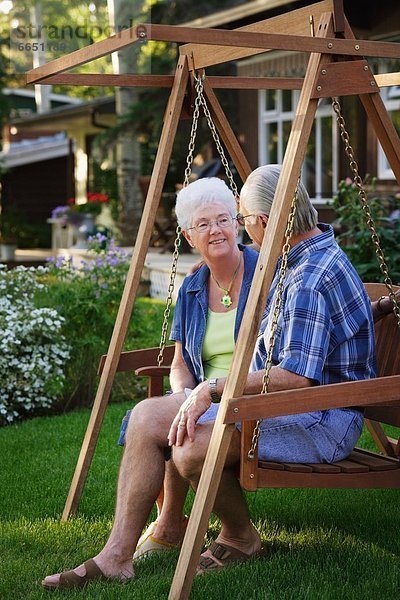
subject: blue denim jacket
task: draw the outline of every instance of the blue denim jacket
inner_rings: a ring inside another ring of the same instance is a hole
[[[198,271],[186,277],[179,291],[171,329],[170,340],[181,342],[183,355],[185,361],[196,382],[199,383],[204,380],[204,371],[202,361],[202,348],[206,330],[208,310],[208,286],[209,268],[204,264]],[[247,300],[258,256],[255,250],[239,244],[239,249],[243,252],[244,264],[244,273],[235,322],[234,339],[236,341]]]
[[[185,362],[197,383],[204,379],[204,373],[202,361],[202,347],[205,334],[208,311],[208,286],[209,268],[204,265],[193,274],[186,277],[179,291],[171,330],[170,339],[182,342],[182,350]],[[243,252],[244,262],[244,273],[235,322],[234,338],[236,342],[258,257],[258,253],[250,248],[239,244],[239,249]],[[123,446],[125,442],[125,436],[131,412],[129,409],[122,422],[118,444]],[[166,461],[170,456],[170,452],[167,448]]]

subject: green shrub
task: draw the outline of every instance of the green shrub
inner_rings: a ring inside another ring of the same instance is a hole
[[[98,233],[91,245],[93,251],[92,258],[75,267],[72,261],[61,257],[51,262],[41,278],[46,288],[37,297],[38,306],[53,306],[63,317],[65,322],[63,332],[71,348],[71,358],[66,367],[66,383],[64,393],[58,408],[63,410],[77,406],[87,406],[93,402],[97,385],[96,371],[101,355],[107,352],[120,302],[130,262],[130,258],[125,251],[115,246],[113,241],[107,243],[107,249],[102,249],[106,239]],[[138,297],[129,326],[124,349],[129,350],[143,347],[156,346],[159,342],[164,304],[161,302]],[[144,383],[130,374],[118,374],[113,387],[113,400],[132,399],[145,393]]]
[[[337,239],[343,249],[346,253],[357,270],[362,280],[366,282],[383,281],[383,276],[380,269],[371,235],[357,190],[350,178],[340,181],[338,192],[332,203],[337,215],[335,225],[339,232]],[[400,218],[390,218],[400,207],[400,198],[396,197],[382,199],[374,196],[369,199],[369,205],[375,226],[393,283],[400,283]],[[372,182],[372,192],[374,191]]]

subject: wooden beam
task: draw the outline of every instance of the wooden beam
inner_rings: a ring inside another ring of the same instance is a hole
[[[400,403],[400,375],[396,375],[382,378],[339,383],[270,393],[266,395],[247,395],[230,400],[225,422],[230,423],[245,420],[311,412],[315,410],[320,410],[358,406],[369,406],[381,404]]]
[[[170,600],[186,600],[189,596],[195,571],[226,458],[234,426],[224,424],[229,399],[242,394],[246,380],[267,296],[275,271],[276,264],[281,251],[287,220],[317,108],[317,100],[311,99],[320,63],[331,61],[329,56],[321,57],[317,54],[312,54],[310,59],[285,155],[282,170],[256,267],[252,284],[234,352],[231,366],[222,397],[190,518],[169,596]],[[326,15],[319,26],[317,35],[325,36],[332,32],[331,15]]]
[[[52,61],[42,66],[27,72],[26,77],[26,84],[37,83],[49,76],[65,71],[71,68],[91,61],[129,45],[137,40],[136,27],[122,31],[115,35]],[[291,33],[304,36],[309,35],[309,28],[308,15],[312,13],[316,19],[324,12],[333,10],[333,0],[323,0],[323,1],[305,8],[235,30],[236,31],[262,31],[278,33]],[[198,46],[194,44],[187,44],[180,49],[181,53],[189,55],[196,52],[196,69],[210,65],[230,61],[266,51],[257,49],[246,50],[241,48],[233,49],[222,46]],[[201,58],[204,52],[211,59],[210,63]]]
[[[42,84],[54,84],[88,86],[135,87],[172,88],[174,80],[174,75],[144,75],[122,74],[88,73],[61,73],[46,77]]]
[[[373,125],[377,136],[381,144],[390,165],[395,175],[398,184],[400,185],[400,140],[393,123],[387,111],[380,94],[371,94],[369,95],[361,95],[360,98],[369,119]]]
[[[136,34],[136,27],[121,31],[110,37],[70,53],[66,55],[51,61],[26,73],[26,84],[36,83],[51,75],[60,73],[74,67],[87,63],[118,50],[129,46],[136,42],[138,38]]]
[[[375,79],[379,87],[400,86],[400,72],[396,72],[394,73],[376,74]]]
[[[358,40],[334,38],[322,38],[284,33],[247,32],[238,30],[202,29],[179,26],[152,24],[141,24],[142,40],[168,41],[177,43],[191,40],[195,43],[210,45],[216,44],[236,48],[240,47],[261,49],[265,51],[270,50],[282,50],[298,52],[310,52],[325,53],[337,55],[385,57],[390,58],[400,58],[400,44],[396,42],[385,42],[366,40]],[[196,60],[196,56],[193,52],[195,68],[199,68]]]
[[[395,446],[396,448],[397,440],[392,439],[387,436],[381,424],[375,421],[369,419],[365,419],[364,423],[371,435],[378,449],[382,452],[391,457],[396,457]]]
[[[393,123],[387,111],[380,94],[362,94],[360,98],[368,117],[372,124],[395,176],[400,186],[400,140]],[[353,33],[347,19],[345,21],[345,36],[355,42]]]
[[[153,347],[144,349],[121,352],[117,367],[117,372],[135,371],[137,368],[146,366],[155,365],[157,364],[157,359],[159,352],[159,347]],[[171,365],[175,350],[175,345],[167,345],[164,350],[164,358],[163,365]],[[102,355],[100,359],[97,374],[101,375],[108,355]]]
[[[333,9],[334,27],[334,31],[336,35],[343,35],[345,30],[345,20],[343,4],[343,0],[333,0]]]
[[[237,30],[233,31],[214,29],[202,29],[179,26],[152,24],[142,24],[123,31],[115,35],[59,58],[28,72],[26,80],[27,84],[42,81],[49,76],[92,61],[118,49],[128,47],[139,39],[143,41],[147,40],[181,42],[193,41],[202,44],[213,45],[217,44],[235,48],[239,47],[266,50],[283,50],[299,52],[313,52],[352,56],[373,56],[393,58],[400,58],[400,44],[391,42],[379,42],[375,41],[331,38],[323,38],[285,33],[265,33],[241,31]],[[198,59],[193,51],[187,56],[192,56],[194,68],[199,69]]]
[[[284,90],[301,89],[303,82],[303,78],[277,77],[261,77],[231,76],[208,76],[207,78],[212,88],[217,89],[279,89]]]
[[[326,97],[330,98],[336,96],[355,95],[375,93],[379,93],[379,88],[366,60],[346,60],[339,62],[335,62],[324,66],[320,71],[313,97],[318,98]]]
[[[175,79],[165,117],[164,124],[147,196],[130,266],[107,355],[103,368],[96,396],[88,425],[63,513],[62,519],[65,520],[76,511],[83,489],[94,453],[107,404],[120,358],[135,299],[159,204],[168,167],[185,94],[189,75],[186,57],[181,57],[178,62]]]
[[[171,88],[173,84],[174,78],[172,75],[139,75],[125,74],[115,75],[111,74],[81,73],[62,73],[60,74],[47,77],[44,83],[51,84],[95,86],[140,87]],[[213,89],[286,89],[290,90],[295,89],[301,89],[303,82],[303,78],[277,77],[261,77],[209,76],[207,79]]]

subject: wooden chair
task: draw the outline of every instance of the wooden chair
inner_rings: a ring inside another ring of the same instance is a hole
[[[384,432],[381,423],[394,425],[400,427],[400,332],[393,313],[387,315],[376,324],[376,336],[379,379],[341,383],[253,396],[247,395],[230,401],[225,423],[242,422],[242,447],[240,471],[240,480],[243,488],[250,491],[265,487],[364,488],[400,488],[400,440],[391,439]],[[366,422],[380,453],[371,452],[356,448],[347,459],[333,464],[279,463],[268,461],[249,460],[247,456],[256,419],[347,406],[364,407]],[[149,397],[163,394],[163,378],[168,374],[174,351],[173,345],[165,348],[164,366],[160,367],[155,366],[159,348],[153,348],[122,353],[118,365],[118,371],[134,370],[137,375],[149,377],[148,391]],[[384,284],[365,284],[372,301],[387,293]],[[106,359],[103,355],[99,368],[100,373]]]

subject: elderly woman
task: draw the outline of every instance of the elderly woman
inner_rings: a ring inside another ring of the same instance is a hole
[[[152,398],[139,403],[133,410],[126,433],[126,442],[119,475],[115,519],[109,539],[98,555],[73,570],[46,577],[42,583],[47,589],[83,587],[90,580],[116,578],[122,581],[133,577],[132,556],[139,537],[163,482],[165,467],[165,457],[169,450],[168,432],[174,418],[190,391],[207,378],[210,393],[214,394],[215,378],[227,375],[257,259],[255,251],[237,244],[236,199],[221,179],[211,178],[196,181],[179,192],[176,205],[177,219],[189,244],[198,250],[205,264],[195,273],[186,278],[180,290],[175,310],[171,336],[175,341],[175,353],[171,368],[170,381],[172,393],[162,398]],[[181,535],[181,515],[187,484],[175,478],[172,471],[169,485],[174,488],[174,499],[170,502],[167,483],[163,510],[165,526],[169,531],[162,531],[162,519],[160,519],[160,535],[168,546],[168,532],[173,543],[173,536]]]
[[[257,257],[253,250],[236,244],[237,229],[236,210],[232,194],[222,180],[211,178],[198,180],[179,192],[175,208],[177,219],[189,244],[200,252],[205,264],[196,272],[185,279],[178,295],[170,337],[177,345],[171,371],[172,381],[179,380],[184,374],[187,394],[202,381],[207,380],[212,394],[215,378],[228,375],[233,352],[252,278]],[[172,461],[167,463],[163,500],[158,502],[159,514],[156,521],[149,526],[140,538],[133,559],[138,559],[154,551],[164,551],[175,548],[180,543],[187,520],[182,513],[188,485],[177,473]],[[216,201],[222,212],[218,215]],[[209,221],[214,214],[215,221]],[[192,380],[187,376],[188,369]]]

